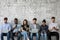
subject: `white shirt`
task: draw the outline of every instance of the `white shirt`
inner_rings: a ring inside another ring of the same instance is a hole
[[[17,26],[14,30],[13,33],[20,31],[21,25],[19,24],[18,23]],[[17,25],[16,24],[15,25],[14,23],[13,28]]]
[[[58,29],[59,29],[58,24],[56,23],[50,23],[49,26],[49,30],[52,32],[57,32],[57,30],[53,29],[54,30],[50,30],[54,27]]]
[[[34,28],[35,30],[36,28],[36,24],[33,24]]]
[[[11,25],[9,23],[5,23],[3,24],[2,24],[1,28],[1,32],[4,33],[8,33],[11,29]]]

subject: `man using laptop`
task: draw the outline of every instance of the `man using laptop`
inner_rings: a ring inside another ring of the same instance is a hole
[[[33,18],[33,24],[31,26],[30,24],[31,30],[30,32],[32,33],[30,34],[31,40],[33,40],[33,35],[36,35],[36,40],[38,40],[39,36],[38,37],[38,33],[40,26],[41,25],[37,24],[37,18]]]

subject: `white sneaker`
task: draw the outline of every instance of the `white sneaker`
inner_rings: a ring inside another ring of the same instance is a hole
[[[29,38],[26,39],[29,40]]]

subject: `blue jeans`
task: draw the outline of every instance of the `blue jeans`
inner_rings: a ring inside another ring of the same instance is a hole
[[[20,40],[21,36],[22,38],[21,32],[20,33],[19,31],[17,36],[18,36],[17,40]]]
[[[18,40],[20,40],[21,34],[23,36],[23,40],[27,40],[28,35],[26,31],[24,31],[18,34]]]
[[[29,40],[33,40],[33,34],[35,33],[31,33],[30,37],[31,39]],[[40,39],[39,38],[38,33],[36,33],[36,40]]]
[[[41,33],[41,38],[39,39],[43,40],[47,40],[47,34],[45,33]]]
[[[1,33],[1,40],[4,40],[4,36],[7,36],[7,40],[10,40],[10,33],[9,32],[7,33]]]

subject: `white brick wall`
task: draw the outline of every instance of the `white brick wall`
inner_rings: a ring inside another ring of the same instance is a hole
[[[20,22],[21,21],[25,18],[27,18],[30,22],[32,18],[36,17],[39,21],[39,22],[43,19],[51,20],[50,19],[51,16],[55,16],[59,22],[60,20],[59,16],[60,18],[60,4],[59,6],[60,0],[0,0],[0,22],[1,24],[4,17],[8,17],[11,22],[15,17],[19,18]]]

